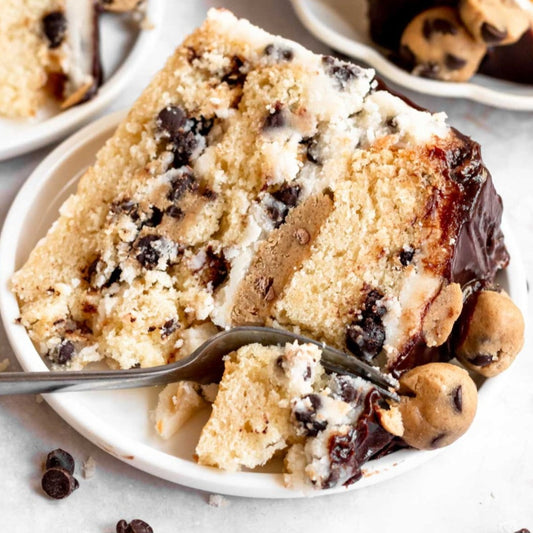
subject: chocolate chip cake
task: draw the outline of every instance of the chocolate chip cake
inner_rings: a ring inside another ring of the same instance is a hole
[[[426,112],[390,93],[374,77],[373,72],[328,56],[315,55],[295,43],[267,33],[223,10],[211,10],[205,23],[182,44],[144,92],[79,183],[77,192],[63,204],[57,221],[13,278],[13,289],[20,303],[21,319],[40,354],[60,368],[78,369],[102,359],[119,368],[160,365],[182,358],[219,329],[248,324],[263,324],[301,332],[397,374],[422,362],[450,358],[447,340],[462,309],[462,288],[476,282],[486,287],[509,261],[500,227],[502,205],[480,156],[479,146],[447,125],[443,114]]]

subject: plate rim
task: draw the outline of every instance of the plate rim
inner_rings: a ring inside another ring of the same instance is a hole
[[[358,490],[399,475],[421,464],[442,452],[446,448],[431,451],[403,450],[365,464],[365,477],[353,485],[320,491],[313,490],[307,491],[288,489],[282,485],[282,474],[271,474],[251,472],[227,473],[215,468],[203,466],[156,449],[144,443],[122,436],[118,430],[101,421],[93,411],[75,397],[81,393],[58,393],[43,395],[46,401],[68,424],[94,444],[127,464],[166,480],[197,489],[229,495],[262,498],[290,498],[313,497]],[[48,155],[31,174],[17,194],[8,212],[0,236],[0,311],[8,340],[19,362],[25,371],[43,371],[47,368],[23,327],[14,322],[19,314],[18,302],[9,287],[9,281],[14,271],[18,243],[22,237],[22,227],[27,212],[53,175],[56,167],[76,154],[93,137],[107,131],[111,132],[125,115],[126,111],[118,111],[100,118],[65,140]],[[509,287],[515,301],[526,317],[525,269],[513,236],[504,222],[503,228],[506,233],[506,243],[513,256],[513,276],[508,275]],[[498,378],[493,378],[482,386],[482,394],[498,382]]]
[[[533,111],[533,96],[512,94],[502,91],[485,87],[474,82],[448,82],[428,79],[412,75],[391,62],[375,48],[340,34],[320,20],[307,5],[310,0],[290,0],[297,17],[307,30],[315,37],[333,49],[343,53],[355,59],[362,60],[382,76],[404,88],[423,94],[442,97],[465,98],[480,103],[502,109],[517,111]]]
[[[85,123],[91,118],[113,102],[127,83],[131,80],[140,65],[142,65],[157,41],[164,21],[165,0],[148,0],[146,13],[147,19],[153,26],[148,29],[140,29],[138,36],[130,51],[117,69],[109,79],[105,80],[95,97],[80,106],[75,106],[34,124],[28,132],[24,132],[24,138],[18,138],[10,142],[0,143],[0,162],[22,155],[42,147],[57,140],[71,132],[78,126]],[[9,126],[9,117],[0,117]]]

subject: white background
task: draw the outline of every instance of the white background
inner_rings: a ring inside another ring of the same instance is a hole
[[[533,362],[531,352],[531,334],[521,355],[510,370],[499,378],[493,394],[481,404],[474,424],[465,436],[428,463],[400,477],[363,490],[341,495],[303,500],[261,500],[227,497],[223,507],[209,506],[207,494],[170,483],[136,470],[108,455],[77,434],[44,403],[38,404],[33,396],[0,398],[0,531],[19,533],[114,532],[118,519],[141,518],[151,524],[155,533],[208,532],[326,532],[493,533],[513,533],[521,528],[533,528]],[[506,215],[521,247],[528,277],[533,269],[533,114],[502,111],[466,101],[429,97],[408,93],[416,102],[430,109],[447,111],[453,125],[482,144],[484,159],[504,200]],[[222,2],[203,0],[167,0],[167,14],[159,42],[152,56],[117,102],[106,111],[124,108],[133,102],[153,74],[184,36],[202,21],[209,6],[223,6],[272,32],[294,39],[316,52],[327,52],[326,48],[308,34],[298,21],[286,0],[226,0]],[[65,501],[52,501],[40,493],[41,463],[47,452],[56,447],[67,448],[78,461],[77,476],[82,486]],[[0,164],[0,223],[4,219],[10,204],[23,182],[43,157],[51,150],[52,146]],[[7,356],[11,361],[10,371],[19,368],[0,325],[0,360]],[[94,457],[97,464],[94,478],[84,481],[78,468],[88,456]],[[533,303],[528,294],[530,310]]]

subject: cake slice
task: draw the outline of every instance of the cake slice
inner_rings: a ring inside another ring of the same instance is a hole
[[[80,181],[78,191],[61,206],[60,217],[13,278],[13,289],[20,303],[21,320],[42,356],[60,368],[80,368],[93,361],[105,360],[115,367],[155,366],[179,359],[217,330],[243,324],[262,324],[298,331],[398,374],[423,362],[450,358],[448,338],[462,311],[463,289],[478,290],[488,287],[508,261],[500,225],[502,206],[476,144],[447,125],[443,114],[424,111],[386,90],[374,77],[374,72],[328,56],[315,55],[293,42],[269,34],[223,10],[210,10],[206,22],[184,41],[145,90]]]
[[[0,4],[0,48],[6,52],[0,58],[0,114],[9,117],[33,117],[49,96],[53,96],[61,102],[62,109],[90,99],[95,94],[102,77],[99,55],[99,36],[97,20],[97,9],[95,0],[3,0]]]

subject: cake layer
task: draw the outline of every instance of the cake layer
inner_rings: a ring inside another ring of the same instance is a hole
[[[479,146],[447,126],[444,115],[422,111],[384,89],[373,77],[373,72],[328,56],[315,55],[295,43],[273,36],[222,10],[211,10],[204,25],[185,40],[138,100],[80,182],[77,192],[63,204],[59,219],[12,280],[20,304],[22,321],[40,352],[56,364],[75,369],[102,359],[122,368],[157,365],[182,358],[218,329],[250,323],[278,326],[308,334],[390,370],[402,365],[420,347],[435,351],[447,338],[462,306],[461,287],[473,280],[491,281],[508,260],[500,230],[501,202],[480,159]]]

